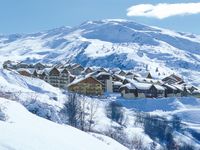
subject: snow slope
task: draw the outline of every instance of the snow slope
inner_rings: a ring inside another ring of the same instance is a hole
[[[91,21],[85,22],[79,26],[71,28],[67,27],[63,27],[33,34],[22,34],[5,35],[0,36],[0,52],[1,62],[9,59],[12,60],[22,60],[29,63],[38,62],[54,62],[52,63],[60,62],[76,62],[81,64],[84,66],[90,66],[117,67],[124,69],[133,69],[137,71],[142,70],[150,70],[156,77],[165,76],[173,72],[181,75],[188,81],[200,85],[200,80],[198,77],[200,74],[200,36],[191,34],[176,32],[156,27],[152,27],[125,20],[110,19],[110,20]],[[160,72],[154,72],[158,66]]]
[[[46,150],[44,149],[53,150],[57,149],[60,150],[64,150],[68,149],[75,150],[103,150],[101,149],[108,150],[126,150],[128,149],[110,139],[108,140],[112,141],[107,144],[90,135],[86,133],[69,126],[60,125],[47,120],[36,116],[27,111],[22,105],[16,102],[0,98],[0,106],[3,107],[3,111],[6,115],[7,119],[6,121],[0,121],[0,129],[1,133],[0,140],[0,150],[10,150],[14,149],[19,150]]]
[[[39,79],[30,78],[22,76],[15,72],[6,70],[0,70],[0,97],[2,97],[1,93],[7,93],[12,96],[7,98],[14,100],[14,101],[7,100],[0,98],[0,109],[4,111],[8,119],[6,122],[0,122],[0,131],[4,131],[7,133],[0,134],[0,144],[2,148],[6,149],[6,147],[14,148],[7,142],[14,143],[14,146],[22,146],[18,143],[25,141],[24,139],[28,140],[24,146],[24,150],[29,146],[33,146],[30,141],[35,145],[38,145],[38,141],[33,137],[37,137],[42,141],[39,146],[46,146],[46,143],[50,141],[53,145],[54,138],[48,134],[55,134],[56,142],[62,145],[64,143],[63,140],[66,136],[62,134],[67,132],[62,128],[67,128],[76,133],[72,127],[61,125],[66,122],[65,118],[62,118],[61,109],[63,108],[63,104],[67,99],[66,95],[58,89]],[[179,116],[184,123],[188,125],[188,128],[194,131],[200,131],[199,123],[200,124],[199,115],[200,109],[200,100],[195,98],[175,98],[157,99],[125,100],[120,97],[119,94],[108,95],[104,98],[93,98],[85,97],[89,103],[97,104],[98,108],[94,117],[95,124],[92,130],[106,135],[111,131],[109,127],[118,128],[120,127],[127,137],[126,141],[134,139],[142,139],[142,143],[147,150],[151,146],[153,141],[149,136],[144,133],[143,127],[135,126],[135,115],[137,111],[141,111],[162,116],[168,118],[175,114]],[[124,126],[122,126],[116,122],[110,120],[106,114],[106,109],[108,102],[115,100],[120,102],[128,109],[122,109],[125,115]],[[109,138],[102,135],[91,134],[96,138],[109,145],[114,149],[117,150],[117,148],[121,149],[121,145]],[[199,147],[200,142],[194,142],[188,135],[187,137],[180,135],[176,137],[184,139],[188,138]],[[73,138],[71,134],[73,132],[68,132],[68,136],[71,140]],[[90,105],[88,105],[87,110],[88,114],[90,111]],[[28,112],[27,109],[37,115],[36,116]],[[77,144],[81,139],[73,137],[76,139]],[[157,149],[161,146],[157,142]],[[42,119],[45,118],[52,121],[52,122]],[[23,148],[13,147],[20,150]],[[25,139],[17,138],[23,136]],[[17,136],[10,137],[12,134]],[[59,133],[62,137],[58,138]],[[69,142],[73,143],[75,141],[73,140]],[[27,149],[35,148],[35,146]],[[51,97],[56,97],[56,100]],[[37,117],[38,116],[43,117],[41,118]],[[77,132],[81,132],[78,129]],[[44,145],[41,144],[43,141]],[[1,136],[5,134],[6,136]],[[34,140],[29,140],[33,138]],[[1,119],[1,112],[0,117]]]
[[[125,107],[132,110],[136,111],[149,113],[155,115],[162,116],[166,118],[168,118],[174,115],[178,116],[184,123],[188,124],[189,129],[190,128],[194,128],[194,127],[198,130],[200,130],[200,99],[192,97],[184,97],[180,98],[171,98],[153,99],[149,99],[133,100],[129,100],[129,101],[119,98],[115,99],[119,102]]]

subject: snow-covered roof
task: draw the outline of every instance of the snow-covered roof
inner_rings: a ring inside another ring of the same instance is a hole
[[[149,90],[151,88],[152,84],[145,83],[141,83],[135,82],[134,85],[135,85],[137,89],[145,90]]]
[[[133,85],[138,89],[143,90],[148,90],[153,86],[158,90],[164,90],[166,89],[162,86],[155,84],[146,83],[142,83],[132,79],[127,79],[127,81]]]
[[[95,80],[99,82],[100,84],[104,84],[92,77],[92,73],[91,73],[89,74],[88,74],[84,76],[78,76],[73,82],[68,85],[68,87],[72,85],[74,85],[86,79],[91,77]]]
[[[124,84],[123,83],[118,81],[113,82],[113,86],[114,85],[120,86]]]
[[[147,90],[151,88],[152,84],[146,83],[142,83],[135,81],[137,80],[127,79],[129,83],[133,84],[137,89],[143,90]]]
[[[164,85],[174,90],[177,90],[177,88],[172,85],[171,85],[167,83],[165,84]]]
[[[48,74],[53,68],[46,68],[45,67],[44,72]]]
[[[183,85],[173,84],[173,86],[182,91],[184,90],[184,89]]]
[[[37,71],[38,74],[42,74],[46,72],[43,70],[37,70]]]
[[[126,84],[120,87],[121,88],[125,87],[129,89],[136,89],[136,88],[133,84],[129,83]]]
[[[31,75],[31,71],[28,69],[22,68],[17,69],[18,72],[24,71],[30,73]]]
[[[120,79],[123,80],[127,79],[126,78],[126,77],[116,74],[112,75],[115,76]]]
[[[109,73],[105,72],[101,72],[97,74],[96,77],[99,77],[101,75],[111,75]]]
[[[162,86],[158,85],[154,85],[154,87],[158,90],[164,91],[166,89]]]
[[[162,83],[162,81],[161,80],[153,79],[146,78],[140,77],[136,77],[135,79],[140,82],[145,82],[157,84],[158,82]]]

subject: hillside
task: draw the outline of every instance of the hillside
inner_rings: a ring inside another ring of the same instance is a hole
[[[10,150],[14,149],[19,150],[36,150],[41,149],[56,150],[54,149],[63,150],[69,149],[78,150],[92,150],[96,149],[102,150],[100,149],[111,150],[126,150],[128,149],[113,140],[109,139],[105,137],[105,141],[103,142],[92,136],[88,134],[69,126],[64,125],[60,125],[34,115],[27,111],[23,106],[16,102],[0,98],[0,107],[6,117],[6,121],[0,121],[0,129],[1,133],[0,140],[0,150]],[[110,141],[107,144],[106,141]]]
[[[126,149],[120,144],[122,144],[131,149],[139,149],[138,146],[141,146],[146,149],[151,149],[152,146],[158,149],[164,145],[163,141],[156,140],[157,136],[151,136],[146,133],[146,129],[143,125],[137,124],[137,120],[138,112],[160,116],[170,120],[175,114],[179,117],[184,125],[180,131],[174,129],[173,135],[176,142],[183,145],[189,141],[189,143],[199,149],[199,126],[200,122],[199,117],[199,109],[200,103],[199,99],[189,97],[187,98],[171,98],[155,99],[125,100],[118,94],[113,94],[100,98],[78,97],[86,102],[86,118],[85,122],[87,123],[87,118],[90,117],[91,107],[96,105],[96,108],[93,120],[94,123],[92,135],[101,141],[99,141],[90,136],[86,133],[68,126],[67,115],[62,113],[64,107],[64,103],[69,100],[67,91],[62,91],[39,79],[31,78],[22,76],[15,72],[1,69],[0,72],[0,84],[1,82],[0,97],[5,97],[0,99],[0,129],[5,136],[0,136],[0,148],[3,149],[27,149],[37,149],[36,146],[40,149],[45,149],[50,144],[42,144],[40,141],[44,143],[51,143],[50,146],[53,149],[57,148],[61,149],[66,146],[77,150],[82,149],[81,144],[83,142],[93,141],[94,145],[88,145],[87,149],[92,149],[96,145],[101,149],[107,149],[121,150]],[[121,108],[124,116],[120,123],[115,120],[113,120],[109,117],[107,107],[112,100],[121,103],[125,108]],[[2,111],[6,117],[2,119]],[[26,143],[23,148],[21,146],[24,141]],[[67,141],[62,139],[70,139],[70,143]],[[35,139],[33,144],[32,139]],[[23,139],[18,137],[24,137]],[[108,137],[114,138],[114,140]]]
[[[194,84],[199,85],[200,81],[198,76],[200,76],[200,36],[196,35],[176,32],[165,29],[161,29],[156,27],[152,27],[125,20],[102,20],[100,21],[89,21],[84,23],[79,26],[71,28],[69,27],[63,27],[32,34],[24,34],[2,35],[0,37],[0,52],[1,62],[9,59],[14,60],[22,61],[30,63],[41,62],[45,63],[72,62],[76,62],[81,64],[84,66],[100,66],[112,68],[116,67],[124,69],[129,69],[137,71],[149,71],[157,77],[165,76],[174,72],[184,77],[186,81],[192,82]],[[154,71],[158,68],[158,72]]]

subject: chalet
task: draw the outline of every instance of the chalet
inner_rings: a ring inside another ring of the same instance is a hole
[[[93,70],[89,67],[88,67],[84,70],[84,74],[88,74],[93,72]]]
[[[81,75],[82,71],[84,71],[84,67],[83,67],[80,65],[73,65],[75,66],[71,69],[70,70],[71,74],[76,75]]]
[[[187,85],[187,88],[191,93],[195,91],[198,91],[198,88],[192,85]]]
[[[103,93],[103,83],[102,83],[94,78],[95,77],[89,76],[85,76],[87,77],[82,77],[74,80],[73,82],[68,85],[68,90],[74,92],[81,94],[90,95],[102,95]]]
[[[38,76],[37,70],[34,70],[32,74],[33,79],[34,78],[37,78]]]
[[[55,67],[54,67],[49,71],[49,75],[48,78],[49,82],[52,86],[59,87],[60,83],[59,79],[60,75],[60,71]]]
[[[18,63],[18,62],[13,61],[9,60],[5,61],[3,64],[3,68],[6,69],[17,69],[17,67],[16,67]]]
[[[123,84],[123,83],[118,81],[114,81],[113,84],[113,92],[119,93],[120,92],[120,88]]]
[[[101,72],[99,73],[94,76],[98,81],[101,81],[99,82],[103,83],[103,88],[105,92],[113,92],[112,77],[109,73],[105,72]]]
[[[101,72],[105,72],[108,73],[108,70],[102,67],[100,69]]]
[[[186,96],[190,93],[189,90],[188,91],[184,85],[176,84],[174,84],[172,85],[178,89],[178,93],[176,93],[176,95],[177,97]]]
[[[117,81],[122,82],[126,79],[124,76],[121,76],[117,74],[113,74],[115,75],[112,75],[113,81]]]
[[[146,77],[147,78],[152,79],[152,76],[150,72],[149,72]]]
[[[153,79],[147,78],[138,77],[134,77],[133,79],[139,82],[144,83],[157,84],[162,85],[163,84],[162,80]]]
[[[42,70],[46,68],[46,66],[41,63],[36,63],[34,66],[34,68],[38,70]]]
[[[152,94],[149,94],[149,97],[152,98],[160,98],[165,97],[165,88],[164,87],[159,85],[153,84],[150,89],[150,93]]]
[[[129,72],[127,73],[126,73],[125,77],[126,75],[126,77],[131,79],[135,77],[134,73],[130,72]]]
[[[25,63],[20,62],[20,64],[19,62],[16,66],[16,68],[29,68],[29,65]]]
[[[161,85],[164,87],[165,87],[165,97],[174,97],[180,94],[181,95],[180,92],[181,94],[181,91],[172,85],[166,84]]]
[[[76,78],[76,76],[72,75],[70,75],[70,83],[73,82]]]
[[[121,96],[127,99],[135,98],[138,97],[138,93],[136,88],[133,84],[129,83],[126,84],[120,87]]]
[[[45,71],[46,70],[38,70],[37,73],[38,78],[42,79],[43,81],[46,77],[47,78],[48,75],[47,74]]]
[[[200,90],[195,90],[192,92],[192,96],[194,96],[198,98],[200,98]]]
[[[123,97],[128,98],[136,98],[134,97],[142,98],[146,98],[144,97],[151,98],[164,97],[165,92],[165,88],[159,85],[146,83],[140,83],[134,80],[132,80],[129,79],[125,81],[129,81],[129,82],[122,86],[121,85],[120,91]]]
[[[118,68],[112,68],[111,70],[110,68],[110,73],[115,74],[119,74],[121,71],[126,72]]]
[[[109,71],[102,67],[101,68],[97,68],[95,71],[97,74],[103,72],[108,73]]]
[[[65,68],[58,71],[60,71],[60,88],[65,88],[63,89],[67,88],[67,86],[70,82],[70,76],[71,76],[70,72],[66,69]]]
[[[126,72],[122,70],[117,74],[121,76],[126,76]]]
[[[58,69],[55,67],[51,68],[47,68],[43,70],[36,70],[34,71],[32,76],[35,77],[39,78],[47,82],[53,86],[65,89],[67,89],[67,85],[72,82],[75,78],[75,76],[71,75],[71,74],[68,70],[64,68],[65,69]]]
[[[161,80],[165,83],[172,84],[179,83],[180,84],[184,82],[183,79],[178,76],[174,74],[173,74],[169,76],[164,78],[164,79]]]
[[[32,76],[31,72],[27,69],[25,69],[21,68],[23,69],[18,69],[17,72],[22,75],[24,76],[31,77]]]

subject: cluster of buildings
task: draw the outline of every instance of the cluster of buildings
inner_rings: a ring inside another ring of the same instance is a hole
[[[6,69],[10,69],[15,70],[22,75],[35,78],[39,78],[47,82],[53,86],[63,89],[66,89],[73,92],[81,94],[97,96],[103,95],[105,92],[110,93],[121,93],[122,97],[129,99],[134,98],[152,98],[173,97],[177,97],[197,94],[199,90],[197,87],[185,84],[182,78],[174,74],[171,75],[161,80],[159,79],[153,79],[152,75],[149,72],[143,77],[139,74],[129,71],[125,71],[117,69],[111,69],[109,70],[104,68],[90,67],[84,67],[79,64],[52,65],[45,65],[41,63],[32,64],[16,63],[10,61],[6,61],[3,66]]]

